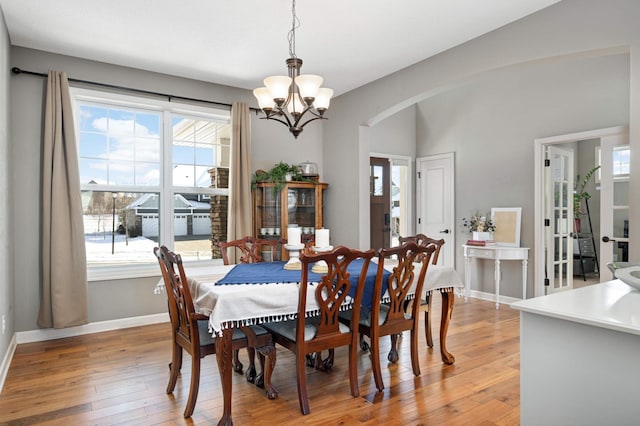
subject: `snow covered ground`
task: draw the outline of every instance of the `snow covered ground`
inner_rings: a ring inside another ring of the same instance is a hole
[[[157,262],[152,249],[158,245],[157,241],[143,236],[131,237],[115,232],[112,243],[112,230],[113,223],[111,214],[103,215],[84,215],[85,240],[87,256],[87,262],[89,266],[104,266],[118,264],[141,264]],[[211,259],[211,241],[206,235],[198,239],[183,239],[177,238],[174,244],[174,250],[179,253],[184,261]],[[118,224],[118,218],[116,214],[116,228]]]

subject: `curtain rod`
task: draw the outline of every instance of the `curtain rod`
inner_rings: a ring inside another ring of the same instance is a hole
[[[170,101],[173,99],[211,104],[231,108],[232,104],[194,98],[180,96],[145,90],[110,84],[91,81],[72,78],[68,78],[68,81],[71,82],[91,85],[136,93],[162,97],[166,97]],[[13,67],[11,70],[13,74],[19,75],[20,74],[24,74],[42,77],[48,77],[48,74],[25,70],[21,69],[17,67]],[[262,110],[251,107],[249,109],[257,113]]]

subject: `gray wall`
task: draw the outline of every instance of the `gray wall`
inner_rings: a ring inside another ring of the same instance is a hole
[[[6,289],[15,293],[15,331],[35,330],[39,303],[40,277],[39,269],[40,177],[41,123],[45,78],[22,75],[11,77],[11,140],[15,141],[13,156],[6,156],[21,166],[14,169],[12,189],[15,195],[6,205],[13,206],[15,218],[8,227],[15,229],[18,236],[14,246],[17,282]],[[73,78],[93,81],[227,103],[243,100],[253,106],[255,101],[250,91],[96,62],[18,47],[11,47],[11,65],[37,72],[45,72],[49,69],[64,70]],[[166,312],[165,297],[153,295],[153,288],[159,277],[95,282],[89,283],[89,322],[131,317]],[[322,164],[322,126],[308,126],[296,142],[284,126],[258,118],[252,114],[252,144],[253,168],[268,168],[280,161],[298,163],[310,159]],[[10,69],[8,64],[0,72]],[[13,280],[3,280],[2,285]]]
[[[370,135],[371,139],[370,152],[386,153],[405,156],[415,158],[416,154],[416,110],[415,106],[410,106],[395,114],[379,122],[372,127]]]
[[[12,249],[14,238],[12,220],[12,190],[11,181],[12,167],[11,154],[12,150],[9,135],[10,100],[9,93],[10,67],[9,60],[10,44],[6,26],[2,12],[0,11],[0,153],[0,207],[0,256],[0,317],[6,321],[6,328],[4,333],[0,335],[0,359],[4,357],[15,329],[13,317],[14,313],[14,276],[13,272],[14,254]]]
[[[552,135],[612,126],[629,123],[629,58],[628,53],[610,56],[579,58],[556,62],[552,61],[509,67],[477,77],[467,84],[432,97],[418,104],[417,122],[418,156],[430,155],[445,152],[456,152],[456,200],[457,260],[462,258],[462,244],[471,236],[462,228],[460,219],[476,211],[487,212],[493,207],[523,207],[521,245],[532,248],[534,243],[533,154],[533,140],[541,134]],[[513,297],[521,297],[521,270],[519,262],[503,262],[502,267],[503,277],[501,293]],[[474,280],[473,289],[493,292],[492,263],[483,269],[485,275],[482,280]],[[585,159],[593,168],[594,150],[592,143],[589,149],[578,151],[591,156]],[[458,269],[461,273],[463,263],[458,261]]]
[[[538,104],[540,108],[532,118],[537,123],[522,130],[510,128],[503,131],[499,141],[489,126],[464,129],[469,123],[448,119],[450,127],[441,130],[471,136],[456,142],[456,157],[466,156],[465,168],[457,167],[456,190],[468,197],[474,189],[467,187],[474,173],[485,174],[505,167],[504,158],[510,159],[504,177],[491,178],[493,194],[486,200],[488,207],[508,204],[495,195],[504,192],[517,196],[509,200],[524,208],[523,245],[533,244],[533,139],[629,123],[632,150],[640,150],[640,73],[640,25],[640,3],[632,0],[566,0],[500,29],[338,97],[332,103],[330,119],[324,126],[324,151],[325,171],[345,182],[358,182],[358,185],[337,187],[327,195],[327,224],[339,240],[334,243],[365,247],[368,227],[354,227],[361,217],[368,216],[367,176],[362,169],[367,163],[361,158],[370,152],[372,125],[408,106],[454,89],[473,90],[475,79],[484,78],[497,89],[488,100],[494,110],[484,112],[494,126],[500,117],[526,123],[529,117],[516,115],[515,111],[530,110],[521,106],[538,95],[530,90],[520,99],[511,98],[501,86],[498,76],[510,76],[512,86],[517,83],[519,72],[525,91],[528,78],[539,71],[547,74],[548,85],[544,91],[555,101],[554,91],[567,83],[570,88],[586,88],[588,92],[560,93],[558,103]],[[610,75],[628,85],[628,91],[623,93],[619,82],[599,79],[587,69],[569,69],[583,57],[603,57],[602,67],[614,67],[601,77]],[[632,156],[630,187],[631,195],[640,192],[640,156]],[[640,221],[631,221],[631,258],[640,259]],[[450,145],[432,145],[430,140],[419,141],[417,155],[447,152]],[[611,53],[628,53],[628,83],[622,69],[616,68],[615,61],[624,60]],[[503,280],[505,295],[518,295],[516,288],[520,281]],[[637,217],[640,213],[640,197],[630,197],[630,216]],[[474,165],[469,156],[478,152],[478,146],[498,157],[484,156]],[[419,134],[428,136],[433,119],[426,123],[418,120]],[[458,195],[456,217],[463,217],[468,208]],[[474,104],[465,106],[463,98],[457,104],[482,111],[484,104],[480,98]],[[476,197],[467,201],[469,207],[486,201]],[[580,108],[564,108],[565,96],[569,96],[569,105]],[[586,87],[595,76],[598,87]],[[455,265],[463,265],[459,249]],[[455,118],[458,111],[452,108],[448,112]],[[448,108],[445,103],[433,108]],[[606,93],[611,84],[611,97]],[[352,200],[360,201],[355,208]],[[553,77],[557,66],[558,78]]]

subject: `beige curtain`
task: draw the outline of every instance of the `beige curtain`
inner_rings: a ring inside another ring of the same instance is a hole
[[[86,260],[77,150],[74,128],[72,106],[66,73],[49,70],[46,98],[43,139],[42,188],[42,228],[41,251],[42,283],[38,326],[45,328],[63,328],[85,324],[88,320]]]
[[[230,164],[228,214],[227,241],[229,241],[253,234],[252,225],[251,180],[251,145],[250,112],[247,103],[237,102],[232,105],[231,114],[232,133],[231,138],[231,159]],[[235,259],[229,261],[235,263]]]

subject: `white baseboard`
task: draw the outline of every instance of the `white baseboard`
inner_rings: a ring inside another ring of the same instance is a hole
[[[475,290],[470,290],[469,298],[470,297],[488,301],[495,303],[495,293],[488,293]],[[498,300],[500,304],[509,305],[513,303],[521,300],[521,299],[500,295]]]
[[[50,340],[69,337],[127,328],[146,325],[161,323],[170,321],[168,313],[150,315],[97,322],[74,327],[59,329],[40,329],[16,333],[15,341],[19,344]]]
[[[14,353],[17,346],[16,341],[16,337],[14,333],[10,342],[4,357],[0,366],[0,394],[1,394],[9,369],[12,359]]]

